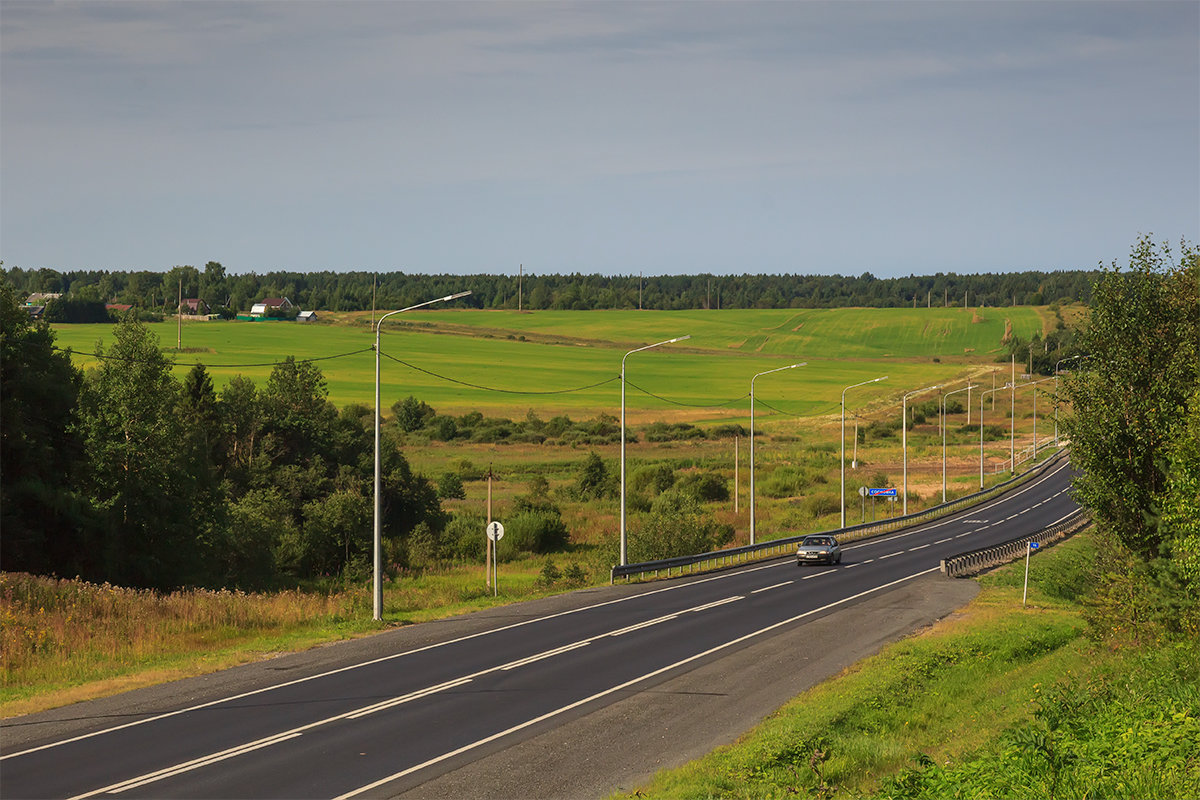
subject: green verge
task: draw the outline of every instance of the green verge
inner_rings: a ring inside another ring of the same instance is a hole
[[[982,577],[983,591],[966,609],[927,632],[890,646],[841,675],[801,695],[734,744],[675,770],[665,771],[632,796],[656,798],[782,798],[795,796],[917,798],[966,797],[1200,797],[1200,648],[1194,640],[1118,650],[1095,644],[1088,636],[1081,603],[1094,546],[1090,533],[1080,535],[1031,559],[1029,606],[1022,608],[1023,561]]]

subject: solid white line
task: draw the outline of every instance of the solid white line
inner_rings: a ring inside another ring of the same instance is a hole
[[[994,499],[983,505],[969,508],[957,513],[975,514],[992,508],[1037,487],[1070,465],[1069,459],[1052,470],[1034,479],[1019,488]],[[888,537],[875,539],[861,543],[846,545],[846,550],[872,546],[904,537],[922,533],[926,533],[936,528],[955,523],[987,522],[987,520],[967,520],[955,519],[953,513],[949,518],[904,530]],[[1063,489],[1051,496],[1056,497],[1070,489]]]
[[[466,635],[445,641],[358,663],[316,674],[156,715],[12,753],[0,754],[1,761],[80,741],[207,708],[373,665],[386,662],[454,644],[581,612],[677,590],[717,580],[725,580],[744,574],[777,567],[777,562],[734,571],[664,587],[641,593],[564,611]]]
[[[502,665],[499,669],[503,671],[508,671],[523,666],[583,647],[591,644],[591,640],[577,642],[555,649],[536,654],[517,661]]]
[[[127,780],[118,784],[89,792],[72,799],[77,800],[103,793],[113,793],[159,780],[299,736],[305,731],[341,720],[352,720],[468,683],[474,679],[493,672],[510,670],[589,645],[597,638],[629,632],[630,627],[588,639],[582,640],[499,666],[490,667],[456,679],[336,715],[235,747]],[[656,619],[631,628],[641,627],[675,618],[684,613],[704,611],[743,599],[740,594],[710,603],[690,608],[669,616]]]
[[[789,585],[795,582],[790,580],[776,584],[751,591],[751,594],[754,594],[768,591],[774,589]]]
[[[348,719],[355,719],[409,702],[429,696],[433,694],[471,682],[471,678],[461,678],[384,701],[344,716]]]
[[[808,575],[804,576],[801,580],[806,580],[818,577],[832,573],[838,571],[833,569],[829,569],[821,572]]]
[[[667,672],[818,613],[915,578],[941,570],[938,566],[910,575],[787,619],[676,662],[564,706],[426,761],[393,774],[339,796],[334,800],[347,800],[418,771],[454,757],[599,699],[623,690]]]
[[[167,768],[77,796],[70,800],[79,800],[102,793],[115,794],[153,782],[180,774],[214,763],[300,736],[300,732],[289,732],[255,742],[249,743]]]
[[[622,635],[626,633],[647,628],[660,623],[672,620],[677,618],[678,614],[672,614],[632,625],[609,633],[607,636],[613,637]]]

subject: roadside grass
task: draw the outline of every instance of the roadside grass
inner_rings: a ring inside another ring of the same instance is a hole
[[[483,565],[445,565],[385,582],[383,623],[373,622],[370,578],[358,585],[266,593],[188,590],[168,594],[13,573],[0,573],[0,634],[3,682],[0,686],[0,717],[15,716],[214,671],[334,641],[375,633],[386,628],[432,620],[562,592],[577,587],[563,579],[548,586],[541,576],[547,556],[528,556],[500,564],[497,596],[486,585]],[[560,572],[577,563],[591,583],[595,571],[585,551],[551,557]]]
[[[1195,797],[1200,784],[1200,649],[1194,641],[1140,651],[1097,646],[1086,634],[1080,597],[1086,591],[1093,543],[1090,534],[1083,534],[1037,555],[1030,563],[1030,605],[1021,608],[1024,562],[1014,563],[980,579],[984,590],[966,609],[919,635],[893,645],[795,699],[737,742],[680,768],[662,772],[632,796],[653,798],[914,797]]]

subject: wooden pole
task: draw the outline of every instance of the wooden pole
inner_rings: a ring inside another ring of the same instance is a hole
[[[488,588],[492,588],[492,552],[493,544],[490,537],[485,537],[486,541],[485,571],[486,575],[486,584]],[[493,474],[491,465],[489,465],[487,477],[487,525],[490,526],[492,520],[492,480]]]
[[[739,489],[740,485],[739,474],[739,444],[740,440],[739,436],[735,433],[735,443],[734,466],[735,470],[734,481],[734,507],[735,515],[739,510]]]

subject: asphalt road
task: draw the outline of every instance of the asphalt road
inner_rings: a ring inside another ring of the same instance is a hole
[[[783,699],[900,635],[944,614],[969,597],[972,583],[939,577],[940,558],[1040,530],[1075,512],[1068,492],[1070,470],[1065,462],[1000,498],[928,525],[847,546],[840,566],[798,566],[789,558],[676,581],[598,589],[397,631],[101,701],[4,721],[0,728],[0,794],[7,798],[114,796],[124,798],[240,798],[601,796],[734,737]]]

